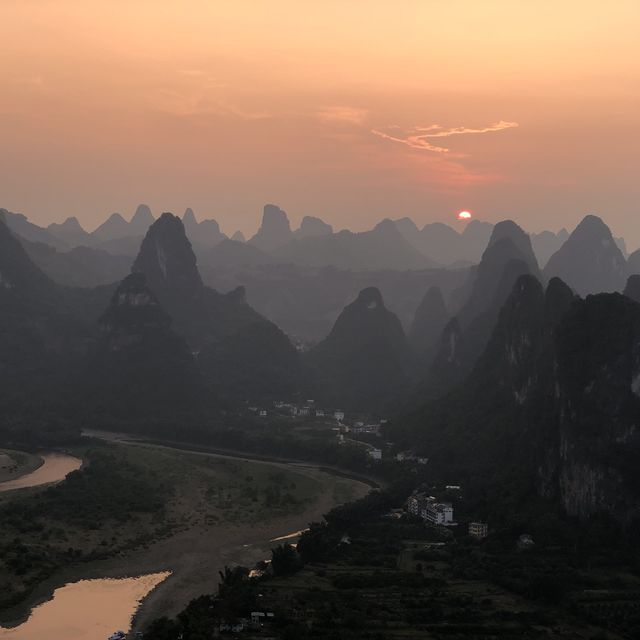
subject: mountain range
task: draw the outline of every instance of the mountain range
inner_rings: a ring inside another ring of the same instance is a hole
[[[635,426],[640,410],[640,398],[637,381],[640,374],[640,303],[616,292],[580,298],[558,278],[553,278],[545,289],[533,274],[520,275],[499,314],[489,341],[473,369],[447,394],[409,412],[397,425],[395,434],[438,461],[439,473],[470,488],[483,486],[487,516],[499,518],[523,501],[533,505],[538,498],[560,504],[568,514],[583,518],[605,511],[625,523],[638,516],[638,475],[636,462],[640,453],[640,441]]]
[[[242,266],[276,263],[293,263],[302,266],[332,266],[351,270],[418,269],[439,265],[450,269],[478,263],[494,228],[490,223],[472,220],[459,230],[441,222],[427,224],[421,229],[409,218],[382,221],[371,230],[357,233],[347,230],[336,231],[318,217],[304,216],[298,229],[293,230],[286,212],[276,205],[269,204],[264,207],[260,228],[246,243],[243,233],[235,232],[230,238],[221,231],[218,223],[213,219],[198,221],[192,209],[188,207],[181,218],[201,266],[224,264]],[[87,232],[75,216],[43,228],[28,221],[25,216],[4,211],[5,218],[11,229],[25,240],[46,244],[62,252],[81,246],[101,249],[112,255],[134,257],[146,230],[155,219],[148,205],[140,204],[129,222],[119,213],[112,214],[92,232]],[[544,266],[568,239],[569,233],[563,228],[557,233],[546,231],[531,235],[532,248],[540,265]],[[614,238],[615,242],[626,260],[626,247],[623,238]],[[229,239],[234,242],[219,246]]]
[[[72,422],[79,416],[110,428],[157,421],[200,424],[223,416],[248,402],[311,396],[323,405],[355,411],[395,413],[404,405],[404,415],[390,425],[389,437],[432,458],[434,473],[465,485],[475,501],[485,499],[488,516],[502,518],[511,505],[546,501],[581,519],[604,511],[624,523],[637,518],[639,476],[636,463],[640,449],[636,426],[640,403],[640,273],[623,280],[630,268],[607,226],[593,215],[584,219],[540,271],[530,237],[512,220],[494,225],[478,265],[465,270],[424,270],[425,273],[461,273],[458,289],[445,296],[435,281],[417,280],[408,334],[377,286],[365,286],[341,309],[326,336],[310,349],[296,349],[285,332],[250,306],[242,286],[223,294],[204,283],[183,220],[167,212],[148,226],[130,270],[119,283],[95,287],[68,287],[55,283],[29,256],[43,253],[39,241],[22,239],[0,218],[0,377],[3,414],[11,425],[34,420]],[[401,233],[391,221],[372,233]],[[624,292],[593,292],[599,288]]]

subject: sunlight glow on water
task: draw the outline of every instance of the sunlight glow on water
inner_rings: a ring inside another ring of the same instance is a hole
[[[12,629],[0,628],[0,640],[42,640],[48,638],[58,638],[66,640],[105,640],[116,630],[128,631],[131,625],[131,621],[142,599],[158,585],[169,576],[170,572],[162,572],[133,578],[84,580],[63,586],[55,591],[52,599],[36,607],[26,622]]]
[[[40,467],[31,473],[25,475],[15,479],[0,483],[0,492],[5,492],[11,490],[37,486],[51,483],[61,481],[70,473],[80,468],[83,462],[78,458],[66,454],[54,453],[48,453],[41,456],[44,462]]]

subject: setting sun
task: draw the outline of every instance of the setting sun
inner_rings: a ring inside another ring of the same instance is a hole
[[[459,212],[457,216],[458,221],[459,220],[467,220],[471,219],[472,215],[471,212],[467,211],[468,210],[464,210],[460,212]]]

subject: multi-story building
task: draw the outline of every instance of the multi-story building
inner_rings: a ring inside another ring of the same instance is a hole
[[[421,513],[421,517],[426,521],[438,525],[447,525],[453,523],[453,508],[451,503],[441,503],[437,502],[433,499],[429,499],[424,506]]]
[[[468,526],[468,531],[469,535],[478,539],[482,539],[488,536],[488,527],[487,523],[481,522],[470,522]]]

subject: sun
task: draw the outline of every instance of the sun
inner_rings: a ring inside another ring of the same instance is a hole
[[[465,210],[461,211],[457,214],[457,219],[463,221],[465,221],[471,219],[472,215],[470,211]]]

